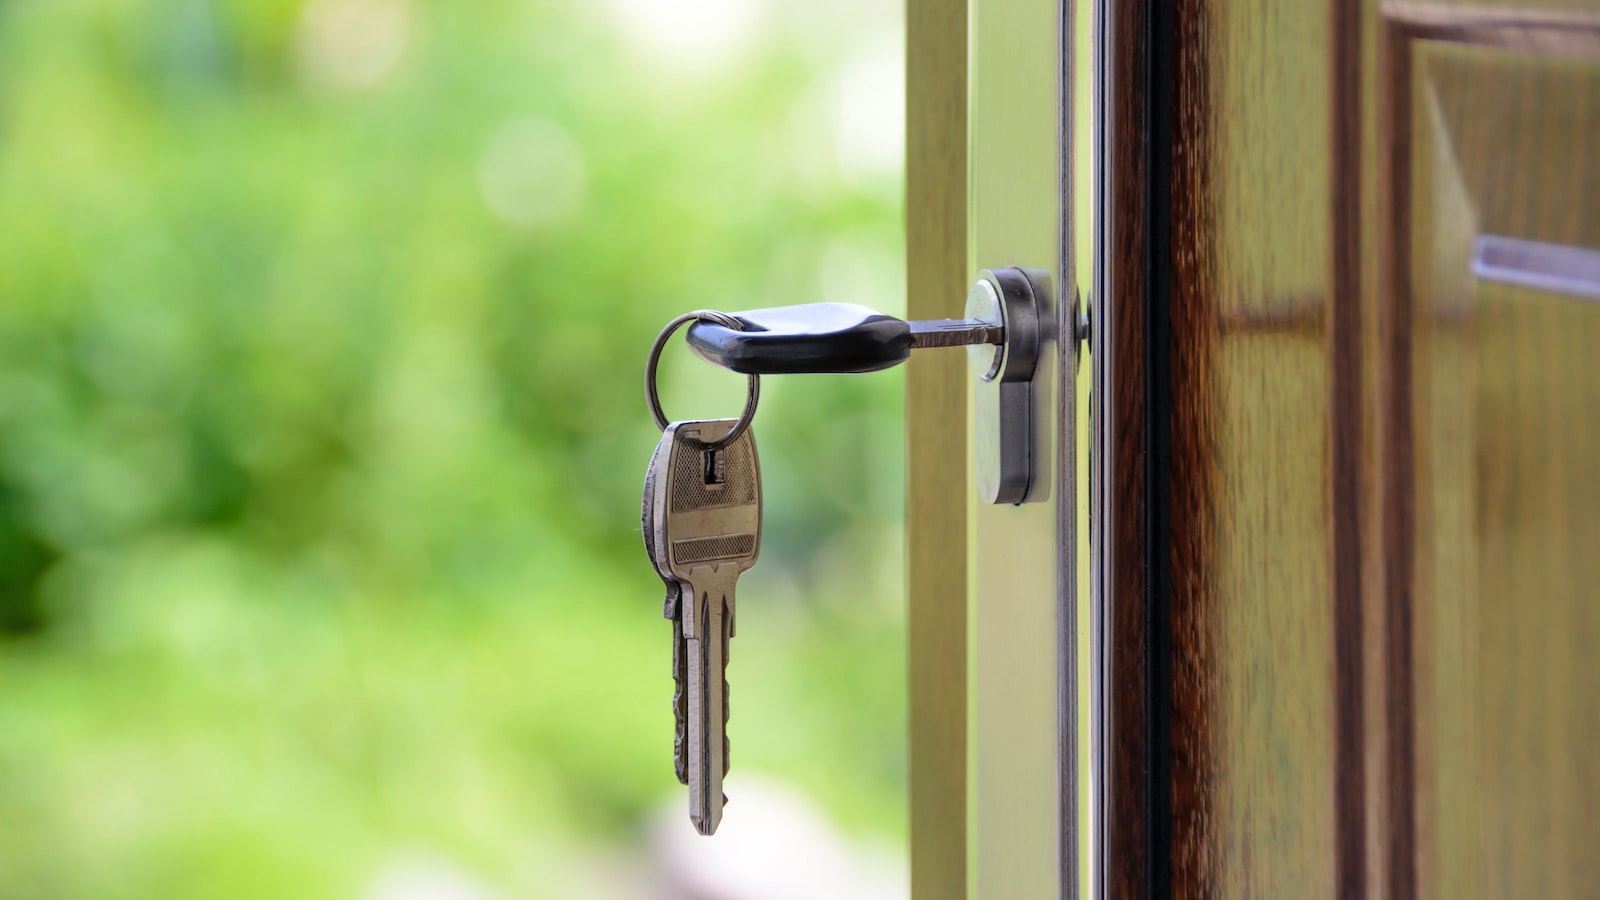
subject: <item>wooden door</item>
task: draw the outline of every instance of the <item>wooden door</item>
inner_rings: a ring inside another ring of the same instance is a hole
[[[1104,838],[1100,890],[1109,896],[1587,897],[1600,895],[1600,360],[1600,3],[1417,3],[1329,0],[1107,0],[1103,14],[1102,175],[1095,341],[1094,547],[1103,711],[1095,736],[1108,803],[1093,825]]]

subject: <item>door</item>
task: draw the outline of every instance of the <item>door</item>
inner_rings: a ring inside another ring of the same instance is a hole
[[[1105,224],[1095,354],[1106,368],[1097,388],[1096,546],[1108,692],[1104,893],[1115,896],[1593,896],[1600,888],[1600,670],[1597,439],[1600,404],[1590,346],[1600,335],[1600,255],[1600,8],[1592,3],[1433,3],[1110,0],[1105,10]]]
[[[1584,897],[1600,887],[1600,473],[1600,371],[1592,361],[1600,325],[1600,5],[1588,0],[1411,3],[1374,0],[1103,0],[1090,4],[974,0],[909,5],[908,235],[913,313],[947,316],[977,267],[1035,263],[1054,246],[1058,310],[1081,299],[1093,315],[1085,354],[1057,353],[1050,458],[1059,492],[1041,505],[988,509],[965,500],[965,372],[958,360],[926,361],[909,376],[913,883],[916,896]],[[1041,724],[1055,727],[1052,759]]]

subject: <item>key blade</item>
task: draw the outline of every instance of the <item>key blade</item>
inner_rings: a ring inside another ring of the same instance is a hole
[[[955,347],[979,344],[1001,344],[1004,340],[1004,329],[998,324],[975,320],[962,320],[944,319],[913,321],[909,323],[913,349],[918,349],[934,347]]]
[[[725,669],[726,665],[726,594],[721,586],[729,576],[712,574],[710,587],[698,588],[690,607],[696,635],[687,640],[690,679],[688,709],[688,770],[690,793],[690,820],[701,835],[712,835],[720,823],[726,798],[723,792],[727,747],[725,726],[727,713]]]

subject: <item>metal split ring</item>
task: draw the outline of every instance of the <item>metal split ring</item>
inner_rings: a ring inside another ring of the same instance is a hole
[[[657,337],[650,351],[645,372],[645,384],[647,400],[651,414],[659,429],[665,430],[669,422],[662,409],[656,384],[656,376],[659,359],[669,338],[683,325],[696,321],[708,321],[734,330],[743,331],[746,326],[742,321],[725,313],[709,310],[698,310],[677,316],[666,325]],[[759,376],[751,373],[748,377],[747,401],[743,412],[732,429],[721,439],[705,443],[708,449],[717,449],[732,443],[750,427],[757,408],[760,390]]]

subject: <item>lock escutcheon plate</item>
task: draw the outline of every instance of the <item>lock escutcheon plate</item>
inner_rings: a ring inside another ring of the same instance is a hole
[[[983,270],[969,292],[965,318],[1001,325],[1004,340],[998,345],[977,345],[969,348],[969,358],[977,378],[973,395],[973,451],[974,480],[979,498],[990,504],[1019,504],[1026,501],[1033,483],[1034,420],[1032,380],[1039,360],[1041,337],[1040,310],[1048,291],[1049,275],[1039,270],[1007,269]]]

